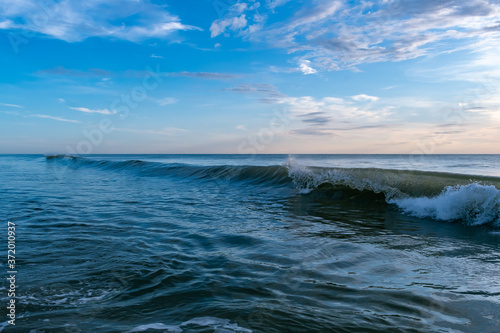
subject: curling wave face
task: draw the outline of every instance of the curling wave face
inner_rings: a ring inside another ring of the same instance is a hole
[[[265,166],[235,165],[206,166],[178,163],[166,163],[137,160],[115,161],[92,159],[67,155],[46,155],[47,160],[65,163],[72,168],[91,167],[107,170],[135,172],[142,176],[160,176],[195,179],[202,181],[236,182],[273,187],[294,187],[299,194],[344,193],[348,199],[352,195],[366,194],[366,200],[371,200],[374,195],[383,196],[386,203],[395,205],[404,213],[421,218],[429,218],[445,221],[459,221],[469,225],[489,225],[500,228],[500,178],[489,176],[475,176],[451,173],[373,168],[348,168],[314,167],[303,165],[290,158],[282,165]]]

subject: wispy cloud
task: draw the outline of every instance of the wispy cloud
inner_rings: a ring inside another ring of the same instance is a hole
[[[191,77],[207,79],[234,79],[239,77],[238,75],[226,73],[203,72],[187,72],[183,71],[185,72],[180,72],[166,73],[166,75],[173,76],[187,77]]]
[[[0,103],[1,106],[13,107],[18,108],[23,108],[23,106],[18,105],[14,104],[2,103]]]
[[[60,66],[55,67],[47,69],[40,70],[34,73],[34,74],[38,76],[49,75],[63,76],[82,77],[107,77],[115,75],[107,70],[91,68],[86,70],[80,70],[70,69]]]
[[[273,1],[265,8],[251,10],[251,1],[238,2],[238,8],[244,9],[238,12],[235,5],[228,12],[224,20],[216,20],[212,25],[212,37],[220,35],[228,36],[232,32],[245,39],[257,43],[265,43],[272,48],[283,48],[296,55],[300,70],[305,74],[312,74],[309,68],[325,70],[355,69],[360,64],[413,59],[418,57],[462,50],[476,51],[474,43],[485,41],[499,40],[500,5],[497,1],[479,0],[471,0],[467,2],[460,0],[446,0],[442,1],[428,0],[376,0],[351,3],[329,0],[303,1],[303,8],[284,20],[275,15],[274,7],[288,1]],[[232,23],[243,17],[247,23],[233,27]],[[266,24],[269,20],[274,23]]]
[[[475,52],[467,59],[437,65],[431,62],[424,62],[417,64],[407,71],[409,75],[420,80],[439,82],[454,81],[459,80],[491,85],[493,81],[497,82],[500,77],[500,69],[498,65],[498,55],[500,52],[500,39],[495,39],[494,37],[475,43],[469,47],[476,49]]]
[[[69,42],[76,42],[91,37],[100,37],[127,40],[136,42],[151,38],[164,38],[177,31],[196,30],[203,30],[194,26],[182,24],[177,16],[170,13],[165,6],[159,5],[149,0],[118,0],[110,2],[104,2],[100,0],[90,0],[86,1],[68,0],[56,2],[42,2],[34,0],[13,1],[0,1],[0,29],[21,29],[31,31]],[[34,22],[35,17],[40,17],[41,13],[47,16],[47,20]]]
[[[30,115],[30,117],[41,118],[50,119],[63,122],[77,123],[81,123],[79,121],[67,119],[64,118],[47,115],[39,114],[32,114],[34,115]]]
[[[155,100],[156,103],[162,106],[164,106],[177,103],[178,101],[178,99],[171,97],[166,97],[164,98]]]
[[[362,101],[360,102],[369,101],[374,102],[380,99],[378,98],[380,97],[365,95],[367,94],[358,94],[360,95],[351,96],[352,99],[356,101]]]
[[[281,6],[292,0],[267,0],[268,4],[267,4],[269,8],[274,9],[277,7]]]
[[[315,136],[338,136],[332,130],[321,128],[302,128],[300,129],[295,129],[290,131],[291,136],[292,135],[296,135]]]
[[[317,98],[310,96],[301,96],[297,97],[289,96],[280,92],[275,86],[268,84],[245,84],[225,89],[223,90],[242,94],[252,94],[257,96],[260,102],[267,104],[284,106],[289,117],[295,120],[295,125],[300,128],[293,128],[290,133],[304,135],[333,135],[338,125],[349,123],[355,121],[368,129],[375,125],[379,126],[381,121],[386,121],[388,116],[393,112],[391,106],[375,105],[372,103],[364,103],[367,101],[374,102],[378,102],[378,97],[363,94],[353,96],[349,98],[331,97]],[[346,127],[346,130],[353,128]],[[361,126],[357,129],[363,129]]]
[[[267,96],[276,97],[280,97],[285,96],[280,93],[274,85],[268,84],[243,84],[238,86],[223,89],[223,91],[230,91],[239,93],[244,94],[248,94],[261,93]]]
[[[75,110],[80,112],[89,113],[94,113],[108,115],[116,114],[116,111],[114,110],[102,109],[94,109],[96,110],[86,108],[84,107],[70,107],[70,109]]]
[[[160,55],[153,54],[152,53],[151,58],[164,59],[164,57]]]
[[[231,17],[224,19],[220,19],[213,22],[210,28],[211,33],[211,37],[215,37],[225,32],[226,28],[233,31],[239,30],[243,28],[247,25],[247,21],[244,14],[235,17]]]
[[[19,116],[23,116],[17,111],[0,111],[1,112],[5,114],[15,115]]]
[[[47,75],[52,76],[82,77],[97,78],[108,80],[112,77],[142,78],[151,74],[147,71],[142,71],[130,70],[119,72],[112,72],[107,70],[92,68],[85,70],[70,69],[60,66],[57,67],[41,70],[34,73],[34,75],[43,76]],[[156,74],[163,77],[188,77],[206,79],[217,79],[222,80],[239,78],[239,75],[231,73],[207,72],[192,72],[182,71],[180,72],[157,72]]]
[[[248,24],[249,23],[244,12],[257,10],[260,6],[260,2],[239,2],[238,2],[229,7],[227,12],[224,18],[218,19],[212,22],[210,29],[212,39],[213,38],[223,34],[227,36],[226,32],[227,30],[241,33]],[[253,21],[258,21],[259,14],[252,18]],[[252,27],[248,27],[248,29],[252,29]]]
[[[336,128],[333,130],[340,131],[352,131],[357,130],[376,129],[384,129],[398,127],[402,125],[396,124],[377,124],[375,125],[368,125],[352,127],[340,128]]]
[[[64,122],[77,123],[81,123],[78,121],[54,116],[39,114],[23,114],[17,111],[0,111],[1,113],[13,115],[18,116],[25,118],[31,118],[29,117],[40,118],[49,119]]]
[[[160,130],[144,129],[118,128],[114,130],[118,131],[127,132],[133,133],[146,134],[160,135],[173,136],[177,134],[182,133],[190,132],[191,131],[185,129],[172,127],[167,127]]]

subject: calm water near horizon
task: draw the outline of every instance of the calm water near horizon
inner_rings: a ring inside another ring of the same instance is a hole
[[[90,155],[81,157],[58,155],[0,155],[0,215],[4,225],[5,254],[7,249],[7,221],[16,224],[16,326],[8,326],[6,316],[0,323],[0,331],[37,333],[46,332],[458,332],[498,332],[500,320],[500,155]],[[1,285],[2,303],[7,304],[8,284]],[[6,254],[1,263],[8,265]]]

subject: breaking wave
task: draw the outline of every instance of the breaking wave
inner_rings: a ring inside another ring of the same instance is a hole
[[[109,170],[132,171],[144,176],[164,176],[187,179],[196,179],[205,181],[238,182],[268,186],[293,187],[301,194],[336,191],[353,192],[382,195],[387,203],[395,205],[404,213],[421,218],[430,218],[446,221],[460,221],[469,225],[491,225],[500,228],[500,178],[436,172],[371,168],[330,168],[300,165],[290,158],[281,166],[239,166],[235,165],[205,166],[187,164],[151,162],[138,160],[119,161],[97,160],[89,158],[66,155],[46,155],[48,161],[64,164],[71,168],[90,167]]]

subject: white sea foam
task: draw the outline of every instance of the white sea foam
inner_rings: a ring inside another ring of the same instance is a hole
[[[9,326],[9,321],[4,321],[6,322],[0,323],[0,332],[4,332],[3,331],[7,326]]]
[[[52,290],[42,290],[42,293],[23,295],[18,297],[23,303],[28,304],[60,305],[69,305],[76,306],[90,303],[94,303],[102,300],[109,296],[114,291],[110,290],[106,290],[102,289],[87,291],[81,288],[70,291],[58,293],[52,293]]]
[[[195,325],[214,328],[214,332],[221,332],[219,333],[226,332],[251,333],[252,331],[246,328],[240,327],[236,324],[230,323],[229,319],[223,319],[215,317],[197,317],[199,318],[194,318],[181,324],[180,326]]]
[[[231,323],[230,320],[214,317],[198,317],[189,320],[178,325],[166,325],[162,323],[157,323],[142,325],[134,328],[126,333],[130,333],[141,332],[149,330],[160,330],[164,332],[180,333],[184,331],[183,327],[192,325],[212,328],[213,332],[220,333],[251,333],[252,331],[248,329],[241,327],[234,323]]]
[[[160,330],[164,332],[180,333],[184,331],[178,326],[175,326],[165,325],[161,323],[154,323],[152,324],[141,325],[131,330],[126,332],[127,333],[143,332],[148,330],[151,329],[156,330]]]
[[[428,217],[440,220],[447,221],[461,220],[470,225],[479,225],[491,223],[495,226],[500,226],[500,192],[494,185],[484,185],[474,183],[467,185],[449,186],[444,189],[442,193],[434,197],[428,197],[393,199],[388,202],[394,203],[406,213],[419,217],[424,218]]]

